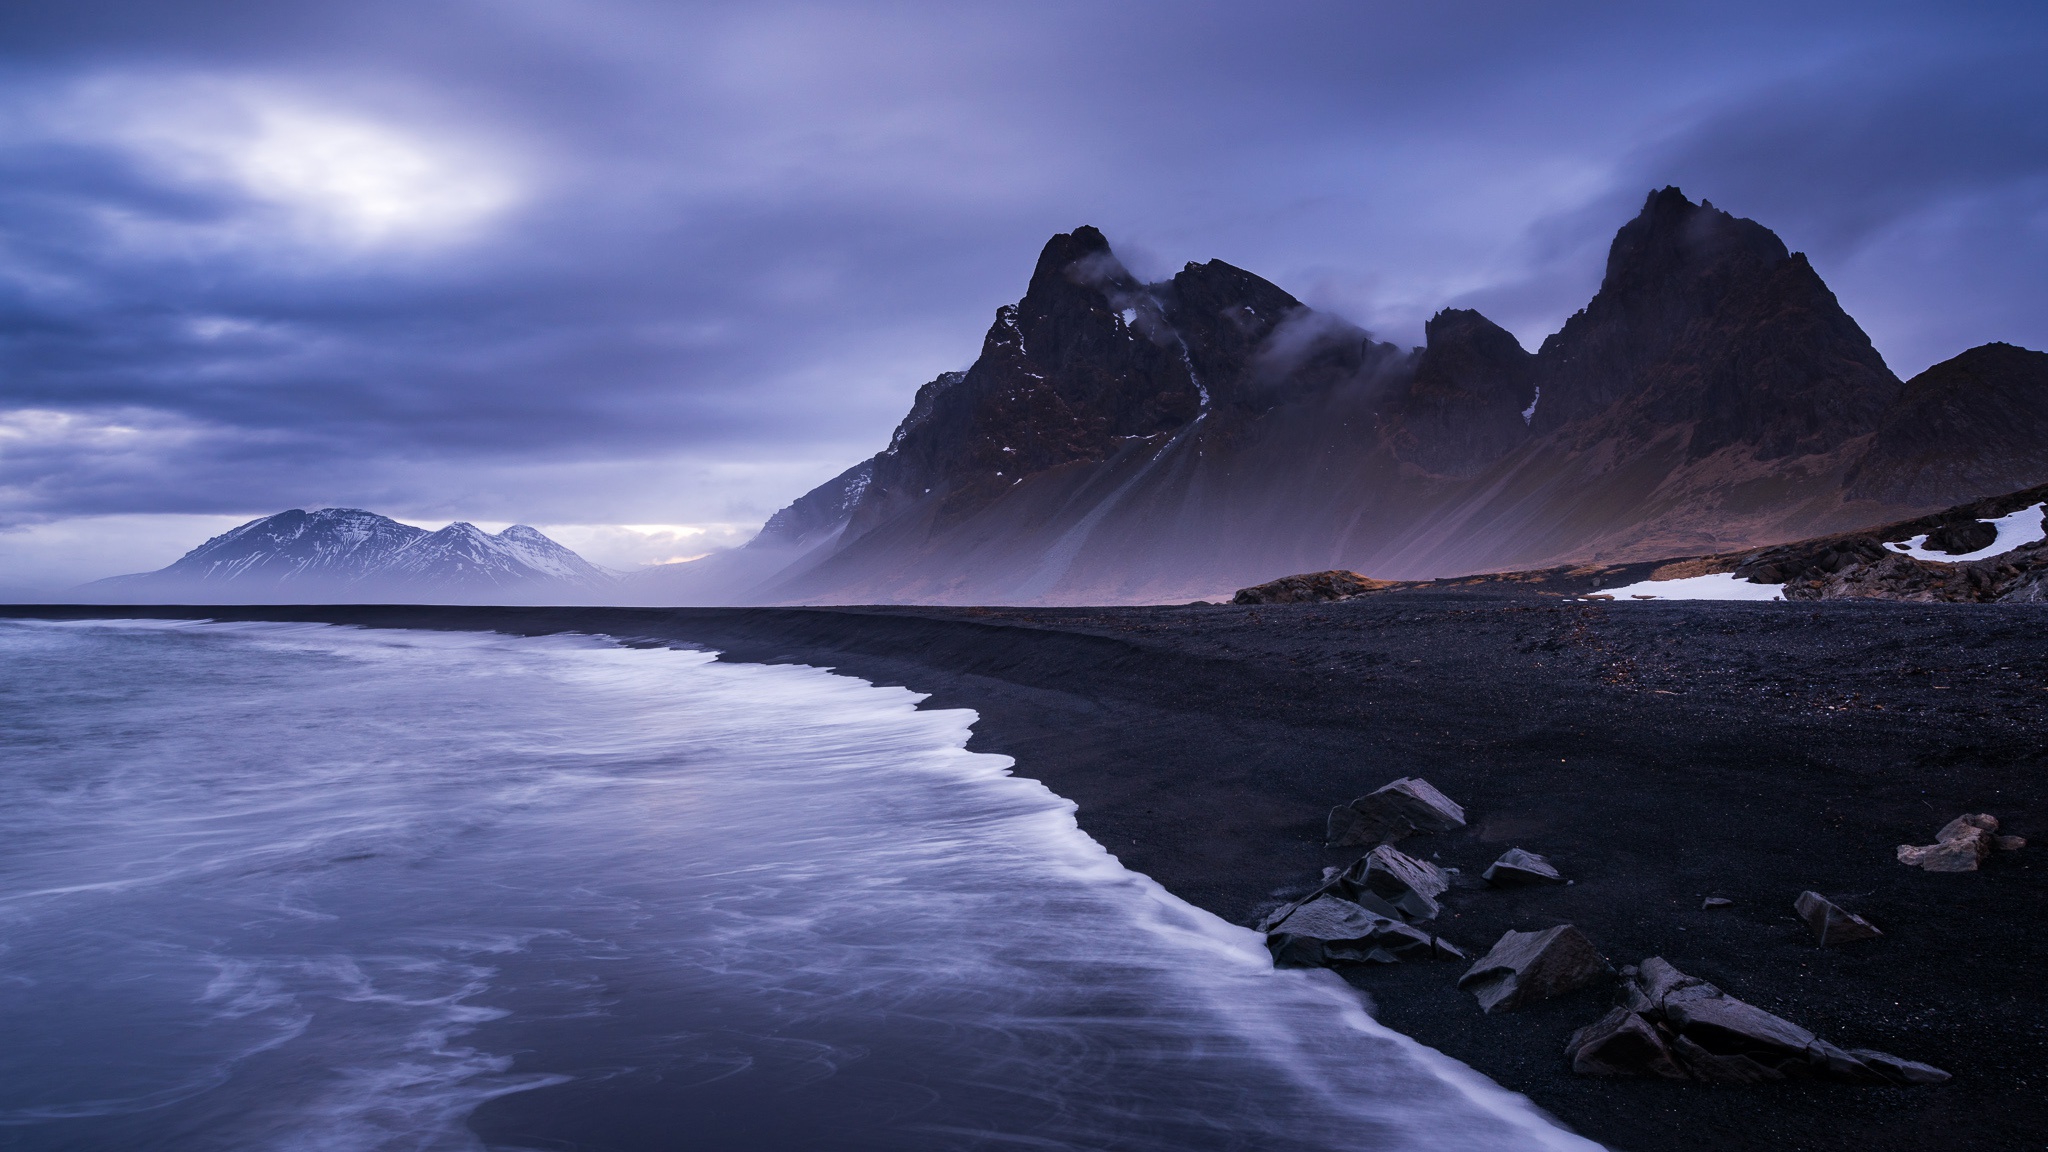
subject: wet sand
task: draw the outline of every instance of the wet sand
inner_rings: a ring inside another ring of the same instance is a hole
[[[1576,603],[1529,595],[1412,591],[1328,605],[1090,609],[666,609],[351,607],[0,609],[0,615],[318,620],[371,626],[584,632],[717,647],[731,660],[804,662],[932,694],[929,706],[978,709],[974,749],[1001,753],[1079,804],[1083,830],[1184,898],[1243,924],[1359,852],[1321,847],[1327,809],[1401,775],[1423,775],[1468,808],[1469,828],[1403,845],[1473,876],[1508,846],[1547,854],[1575,884],[1507,892],[1461,887],[1447,896],[1443,935],[1477,953],[1505,931],[1574,922],[1618,965],[1656,955],[1844,1046],[1878,1048],[1951,1070],[1953,1083],[1919,1090],[1802,1084],[1739,1088],[1574,1077],[1561,1054],[1566,1035],[1603,1011],[1608,993],[1596,989],[1491,1017],[1454,986],[1462,964],[1411,964],[1352,972],[1383,1021],[1525,1093],[1572,1128],[1622,1150],[2034,1148],[2047,1121],[2048,886],[2036,861],[2048,850],[2048,610],[2022,605]],[[1955,814],[1989,811],[2036,845],[1967,875],[1931,875],[1894,862],[1895,845],[1925,842]],[[1818,950],[1792,915],[1792,898],[1811,887],[1882,927],[1884,939]],[[1733,907],[1703,911],[1704,896],[1732,898]]]

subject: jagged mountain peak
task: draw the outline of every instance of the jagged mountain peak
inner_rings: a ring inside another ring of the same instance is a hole
[[[426,535],[426,531],[362,509],[329,507],[312,511],[293,509],[251,521],[200,544],[165,570],[187,579],[216,580],[348,580],[368,572],[381,558]]]
[[[1599,293],[1535,352],[1475,310],[1448,307],[1430,319],[1422,349],[1399,350],[1226,261],[1190,262],[1161,283],[1140,284],[1095,227],[1055,235],[1041,250],[1024,297],[999,309],[973,366],[925,384],[887,447],[779,512],[745,555],[699,569],[733,577],[720,599],[1081,603],[1204,595],[1287,571],[1350,568],[1380,576],[1442,575],[1588,559],[1661,555],[1803,536],[1914,510],[1896,501],[1955,503],[1983,472],[1982,492],[2036,483],[2048,417],[2011,378],[2029,354],[1991,349],[1980,356],[2002,383],[1980,386],[1955,366],[1916,384],[1913,418],[1898,403],[1901,385],[1810,264],[1767,228],[1670,187],[1652,191],[1613,239]],[[1965,456],[1978,471],[1877,457],[1915,443],[1915,426],[1943,429],[1936,463]]]
[[[1407,391],[1390,401],[1381,433],[1396,457],[1430,475],[1461,477],[1475,474],[1530,438],[1534,416],[1541,406],[1536,356],[1526,351],[1515,336],[1472,309],[1443,309],[1425,324],[1426,343],[1416,358]]]
[[[1540,433],[1587,420],[1583,436],[1641,441],[1676,432],[1685,435],[1691,460],[1736,447],[1761,460],[1827,453],[1873,431],[1901,386],[1861,328],[1851,319],[1803,255],[1791,253],[1776,235],[1760,224],[1689,200],[1674,186],[1652,193],[1640,214],[1620,229],[1610,249],[1606,276],[1591,302],[1541,345],[1537,383],[1545,390],[1533,426]]]

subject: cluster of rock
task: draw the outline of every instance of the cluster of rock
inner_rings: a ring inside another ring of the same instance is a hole
[[[1435,919],[1441,910],[1436,898],[1451,886],[1445,874],[1429,862],[1410,857],[1390,845],[1380,845],[1348,868],[1333,871],[1319,888],[1294,904],[1278,910],[1261,925],[1277,965],[1284,967],[1328,966],[1351,963],[1390,963],[1405,959],[1463,959],[1465,953],[1422,926]]]
[[[1231,603],[1241,605],[1283,604],[1336,601],[1392,587],[1396,582],[1377,580],[1347,570],[1329,570],[1319,572],[1288,576],[1262,584],[1237,590]]]
[[[1789,1021],[1730,996],[1708,982],[1688,976],[1657,956],[1621,970],[1616,1007],[1598,1020],[1572,1034],[1566,1049],[1575,1072],[1596,1076],[1648,1076],[1726,1084],[1753,1084],[1804,1078],[1866,1084],[1922,1085],[1943,1083],[1952,1077],[1941,1069],[1870,1049],[1842,1049]]]
[[[2027,845],[2023,837],[1998,835],[1999,822],[1993,815],[1980,813],[1961,815],[1938,831],[1935,844],[1922,846],[1900,845],[1897,849],[1897,858],[1901,863],[1934,872],[1974,872],[1993,851],[2016,851]]]
[[[1452,887],[1449,875],[1431,863],[1399,851],[1395,843],[1417,833],[1449,831],[1466,826],[1464,809],[1424,780],[1403,777],[1330,812],[1328,836],[1331,846],[1376,845],[1346,869],[1328,869],[1321,885],[1297,901],[1274,911],[1259,925],[1279,967],[1298,967],[1397,962],[1410,959],[1465,959],[1466,953],[1427,927],[1442,911],[1437,899]],[[1515,849],[1502,856],[1484,875],[1487,882],[1499,885],[1563,882],[1556,869],[1538,855]]]
[[[1452,887],[1451,874],[1429,862],[1398,850],[1395,843],[1417,834],[1451,831],[1466,826],[1465,809],[1423,779],[1404,777],[1330,811],[1327,836],[1331,846],[1376,845],[1348,868],[1328,870],[1322,884],[1302,899],[1276,910],[1260,924],[1278,966],[1298,967],[1466,958],[1467,953],[1427,927],[1442,912],[1438,898]],[[1535,933],[1508,932],[1460,980],[1487,1012],[1564,993],[1612,971],[1581,932],[1566,925]],[[1512,847],[1483,872],[1484,882],[1495,887],[1567,882],[1544,856]]]
[[[1942,1083],[1951,1077],[1939,1068],[1873,1050],[1839,1048],[1797,1025],[1680,972],[1659,956],[1620,970],[1616,1007],[1572,1036],[1566,1050],[1575,1072],[1596,1076],[1646,1076],[1724,1084],[1753,1084],[1803,1078],[1865,1084],[1918,1085]],[[1327,869],[1322,883],[1304,897],[1271,913],[1260,924],[1277,967],[1328,967],[1466,958],[1466,953],[1431,929],[1455,874],[1394,847],[1409,836],[1462,829],[1466,811],[1424,779],[1403,777],[1329,812],[1328,845],[1375,845],[1349,867]],[[1616,970],[1587,936],[1571,924],[1536,931],[1508,931],[1457,980],[1485,1012],[1506,1011],[1616,978]],[[1935,846],[1899,848],[1900,860],[1938,871],[1969,871],[1993,849],[2021,847],[2024,840],[1997,836],[1995,818],[1970,814],[1943,828]],[[1811,890],[1796,899],[1794,909],[1823,948],[1883,935],[1872,923]],[[1568,883],[1549,859],[1512,847],[1486,868],[1482,879],[1492,887]],[[1727,907],[1732,901],[1710,896],[1704,908]]]

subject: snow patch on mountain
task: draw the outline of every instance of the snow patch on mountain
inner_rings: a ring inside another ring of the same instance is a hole
[[[182,598],[203,601],[303,602],[315,599],[376,601],[589,600],[616,589],[617,577],[527,525],[514,525],[494,535],[463,521],[432,532],[363,510],[329,508],[311,512],[295,509],[256,520],[211,539],[160,571],[100,580],[84,587],[90,594],[134,599]]]

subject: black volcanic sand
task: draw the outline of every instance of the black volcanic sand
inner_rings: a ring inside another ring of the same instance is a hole
[[[1910,1090],[1803,1083],[1744,1088],[1574,1077],[1561,1054],[1566,1036],[1607,1006],[1604,988],[1489,1017],[1454,986],[1463,964],[1411,964],[1352,972],[1383,1021],[1523,1092],[1574,1129],[1623,1150],[2041,1148],[2048,1125],[2048,1026],[2044,1026],[2048,855],[2048,610],[2022,605],[1584,603],[1416,591],[1328,605],[1106,609],[470,609],[464,608],[0,609],[0,615],[200,616],[539,633],[570,630],[716,646],[731,660],[809,663],[933,694],[928,706],[978,709],[973,748],[1015,756],[1019,771],[1078,801],[1080,825],[1132,867],[1223,917],[1244,924],[1359,852],[1321,847],[1326,809],[1401,775],[1423,775],[1468,808],[1470,828],[1402,845],[1472,876],[1509,846],[1547,854],[1575,884],[1504,892],[1469,886],[1448,894],[1443,935],[1478,953],[1506,930],[1576,923],[1619,965],[1655,955],[1845,1046],[1878,1048],[1953,1071],[1952,1084]],[[1964,875],[1933,875],[1895,863],[1895,845],[1925,842],[1954,815],[1982,810],[2037,845]],[[1792,899],[1812,887],[1880,925],[1883,939],[1819,950],[1792,916]],[[487,1105],[473,1122],[486,1139],[518,1118],[516,1096]],[[1730,897],[1732,908],[1703,911],[1705,896]]]

